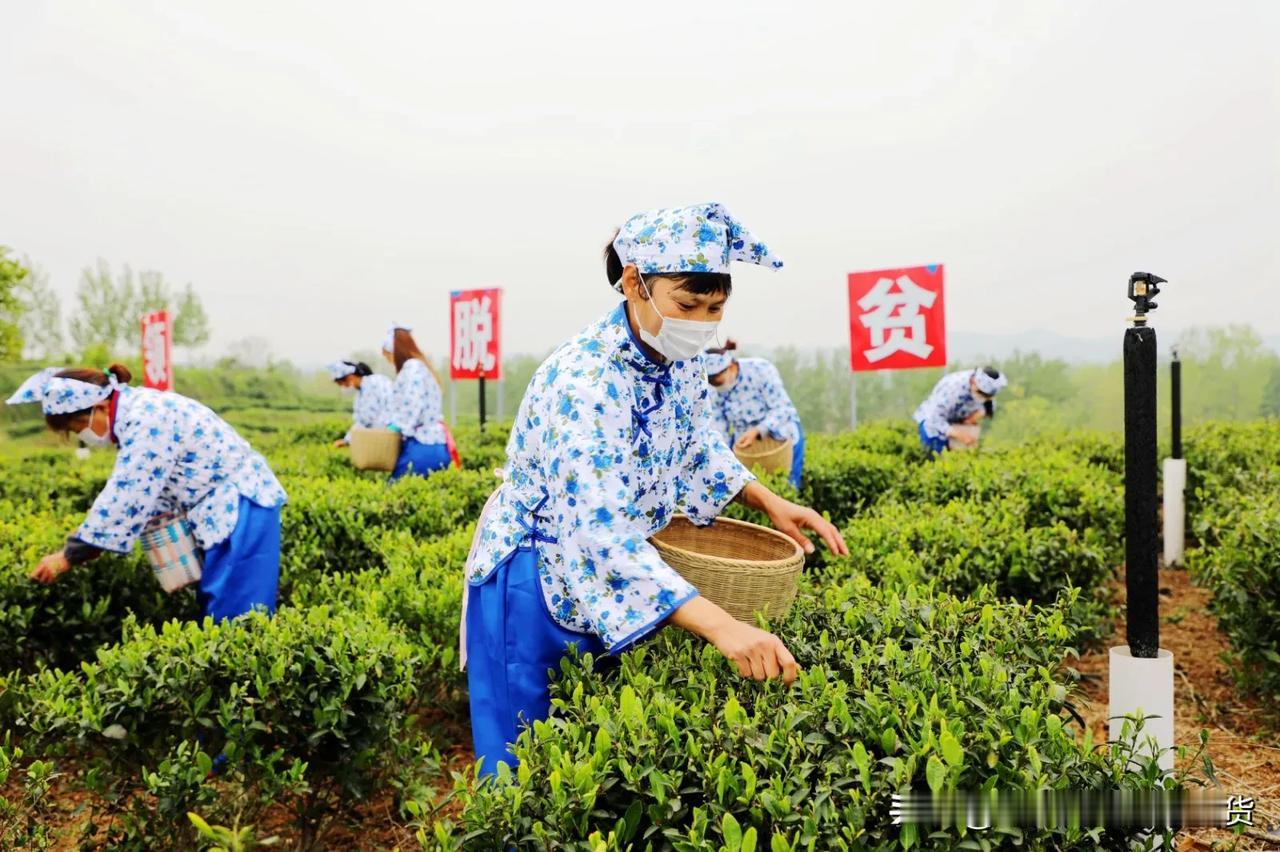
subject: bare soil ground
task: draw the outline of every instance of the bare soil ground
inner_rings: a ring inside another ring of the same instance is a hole
[[[1280,734],[1280,708],[1264,708],[1257,699],[1241,694],[1232,678],[1229,664],[1224,658],[1230,648],[1225,635],[1219,630],[1216,618],[1208,611],[1209,593],[1193,584],[1185,570],[1167,569],[1160,571],[1161,632],[1159,645],[1175,654],[1175,740],[1192,754],[1198,749],[1200,730],[1208,730],[1210,737],[1207,749],[1224,792],[1253,797],[1256,807],[1253,832],[1242,837],[1221,829],[1203,829],[1180,834],[1178,850],[1280,850]],[[1124,643],[1125,580],[1122,573],[1114,585],[1115,602],[1121,609],[1114,639],[1082,657],[1076,667],[1086,677],[1082,684],[1090,703],[1081,712],[1098,742],[1106,741],[1108,645]],[[1276,840],[1263,839],[1272,832]]]

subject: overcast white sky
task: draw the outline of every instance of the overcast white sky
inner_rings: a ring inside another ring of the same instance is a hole
[[[376,345],[388,320],[403,318],[432,355],[447,348],[447,291],[477,286],[505,287],[505,349],[543,352],[611,306],[598,252],[616,223],[646,208],[717,199],[788,260],[779,274],[742,266],[724,328],[747,345],[841,345],[847,342],[846,272],[892,266],[945,262],[951,330],[1005,334],[1036,328],[1084,338],[1118,334],[1128,310],[1123,288],[1131,270],[1148,269],[1171,279],[1156,320],[1158,329],[1248,321],[1265,334],[1280,333],[1280,6],[1269,0],[812,3],[247,2],[26,2],[7,3],[0,35],[0,240],[43,266],[68,303],[82,267],[101,257],[195,283],[212,318],[215,353],[243,336],[268,337],[276,354],[308,365]]]

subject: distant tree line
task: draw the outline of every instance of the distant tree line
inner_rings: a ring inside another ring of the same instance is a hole
[[[210,333],[208,316],[192,283],[176,289],[159,271],[146,269],[135,272],[127,263],[116,273],[104,259],[82,270],[72,312],[64,324],[62,303],[44,271],[28,259],[15,259],[9,249],[0,245],[0,362],[27,360],[98,363],[138,348],[140,337],[139,320],[144,313],[168,309],[173,319],[173,345],[194,349],[207,343]]]

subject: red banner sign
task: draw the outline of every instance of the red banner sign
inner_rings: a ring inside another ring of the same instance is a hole
[[[172,339],[172,323],[169,311],[159,311],[144,315],[141,320],[142,340],[143,381],[144,387],[167,391],[173,390]]]
[[[944,302],[943,265],[917,267],[848,274],[850,317],[851,370],[855,372],[945,366],[947,362]]]
[[[500,341],[500,302],[501,290],[496,288],[450,292],[450,317],[451,339],[450,379],[479,379],[497,380],[501,378]]]

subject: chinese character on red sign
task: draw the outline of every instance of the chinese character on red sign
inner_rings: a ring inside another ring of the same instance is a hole
[[[168,311],[159,311],[144,315],[141,321],[142,339],[143,383],[145,387],[166,391],[173,390],[172,341],[172,330],[171,319]]]
[[[947,364],[944,302],[943,265],[917,267],[848,274],[848,286],[850,313],[851,368],[855,372],[943,366]]]
[[[500,340],[500,288],[450,292],[451,355],[450,360],[450,379],[473,379],[482,378],[496,380],[501,378]]]

